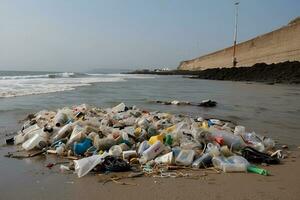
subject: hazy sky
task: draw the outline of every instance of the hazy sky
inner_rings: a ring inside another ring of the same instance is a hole
[[[177,67],[180,61],[193,58],[228,46],[232,44],[234,23],[234,0],[100,0],[0,0],[0,70],[39,70],[82,71],[98,68],[132,68],[152,66],[164,66]],[[239,30],[238,41],[243,41],[258,35],[281,27],[300,14],[300,0],[240,0]]]

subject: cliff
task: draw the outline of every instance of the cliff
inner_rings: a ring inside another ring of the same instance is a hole
[[[267,63],[267,64],[283,62],[288,61],[300,61],[300,21],[298,17],[287,25],[283,27],[268,33],[259,36],[244,42],[238,44],[236,48],[237,48],[236,55],[238,63],[236,67],[247,66],[251,66],[257,63]],[[232,60],[233,46],[191,60],[183,61],[181,62],[178,68],[180,70],[202,70],[212,68],[224,67],[227,68],[232,67]]]

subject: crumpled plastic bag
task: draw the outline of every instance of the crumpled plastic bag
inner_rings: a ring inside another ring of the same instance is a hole
[[[95,155],[78,160],[75,160],[73,161],[75,165],[75,172],[78,176],[79,178],[85,176],[87,174],[95,167],[99,164],[100,164],[104,162],[104,158],[108,155],[104,153],[105,154],[99,155]]]

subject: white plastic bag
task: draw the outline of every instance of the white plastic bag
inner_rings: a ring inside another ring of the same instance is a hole
[[[104,153],[105,154],[99,155],[95,155],[78,160],[74,160],[75,168],[75,174],[76,172],[79,178],[85,176],[89,172],[96,166],[104,161],[104,158],[108,155]]]

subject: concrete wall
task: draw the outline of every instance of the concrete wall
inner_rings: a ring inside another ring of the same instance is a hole
[[[300,61],[300,21],[299,21],[271,32],[241,43],[237,45],[237,50],[236,55],[238,63],[237,66],[251,66],[256,63],[264,62],[268,64],[272,63],[276,63],[286,61]],[[225,49],[194,59],[181,62],[178,69],[185,70],[201,70],[209,68],[224,67],[232,67],[232,59],[233,49],[234,48],[230,47]]]

